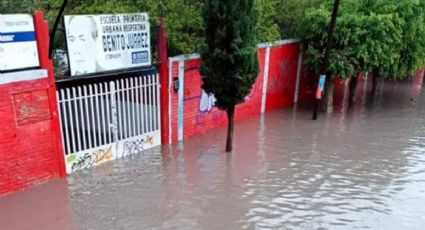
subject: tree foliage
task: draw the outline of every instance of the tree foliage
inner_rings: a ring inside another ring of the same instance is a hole
[[[404,77],[424,64],[424,52],[425,45],[424,41],[425,17],[423,0],[413,0],[344,0],[341,4],[330,62],[329,70],[332,75],[339,75],[344,78],[356,75],[361,72],[376,72],[383,76],[395,78]],[[323,58],[326,44],[327,26],[329,22],[332,0],[326,0],[321,3],[319,7],[308,9],[302,20],[301,34],[306,43],[307,64],[309,68],[318,72],[323,65]]]
[[[299,38],[301,35],[301,31],[302,27],[303,19],[307,11],[312,8],[318,7],[323,0],[275,0],[277,9],[277,13],[274,17],[274,22],[278,25],[279,29],[280,36],[285,39],[290,38]]]
[[[14,12],[29,13],[33,11],[34,9],[33,0],[22,0],[18,1],[14,0],[0,0],[0,14],[2,14]]]
[[[158,24],[158,19],[161,13],[166,17],[167,21],[166,25],[168,38],[169,50],[170,55],[196,52],[204,42],[202,14],[202,8],[204,0],[68,0],[68,5],[65,12],[67,14],[89,14],[139,12],[149,12],[154,30]],[[255,2],[259,16],[256,33],[258,38],[257,42],[263,42],[272,41],[280,39],[279,27],[276,16],[280,13],[277,6],[278,0],[255,0]],[[41,9],[45,14],[47,19],[52,26],[63,0],[0,0],[1,4],[0,9],[0,13],[30,13],[37,9]],[[55,44],[56,48],[65,48],[63,34],[58,33],[58,38]]]
[[[374,71],[386,76],[397,77],[408,76],[412,71],[425,66],[425,0],[343,0],[341,6],[333,47],[335,48],[331,55],[331,65],[330,69],[333,73],[346,77],[364,71]],[[257,43],[297,37],[305,40],[307,45],[308,65],[312,70],[318,70],[322,64],[329,20],[332,8],[333,0],[254,0],[258,15],[258,20],[256,26],[256,39]],[[170,55],[196,52],[205,42],[202,14],[202,7],[205,0],[70,0],[65,14],[87,14],[137,12],[144,11],[149,12],[153,31],[157,25],[158,19],[162,13],[167,19],[167,30]],[[1,0],[0,13],[29,13],[37,9],[42,9],[49,21],[52,25],[63,0]],[[63,36],[60,32],[54,47],[58,48],[65,48]]]
[[[276,20],[277,20],[276,15],[280,14],[278,6],[279,1],[273,0],[255,0],[255,4],[258,14],[257,28],[256,32],[257,42],[266,42],[279,40],[281,38],[279,25]]]

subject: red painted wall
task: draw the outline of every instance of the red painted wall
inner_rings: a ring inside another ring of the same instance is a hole
[[[184,62],[184,121],[183,137],[185,138],[201,134],[215,128],[225,126],[227,123],[226,113],[214,107],[208,112],[200,111],[200,104],[202,92],[201,85],[201,77],[198,70],[201,62],[199,57],[191,57],[185,58],[180,57],[170,59],[170,67],[171,79],[179,77],[179,61],[183,58]],[[270,47],[269,71],[266,92],[266,111],[291,105],[293,104],[296,87],[296,81],[300,43],[290,43]],[[260,48],[258,51],[258,58],[260,66],[260,71],[256,82],[253,86],[252,90],[245,103],[237,106],[235,119],[239,120],[259,115],[261,110],[266,53],[266,48]],[[300,74],[298,100],[299,102],[308,101],[314,98],[318,79],[317,75],[303,69]],[[348,108],[349,86],[349,80],[345,81],[337,77],[334,80],[334,105],[335,111],[344,111]],[[171,138],[171,142],[176,142],[178,139],[178,93],[171,88],[169,91],[171,107],[170,114]],[[356,104],[361,105],[365,99],[364,93],[370,90],[371,86],[371,78],[366,79],[364,75],[360,74],[357,87],[357,97]],[[424,73],[422,70],[414,80],[419,82]]]
[[[48,79],[37,80],[10,84],[0,86],[0,125],[1,129],[0,136],[0,195],[13,191],[18,190],[33,184],[43,182],[59,176],[59,163],[55,155],[55,144],[52,129],[51,109],[49,103],[50,99],[48,95]]]
[[[344,80],[338,77],[334,77],[334,93],[333,97],[334,101],[333,105],[336,112],[344,112],[348,109],[349,105],[350,85],[351,78]],[[360,107],[365,100],[366,100],[365,93],[370,90],[372,85],[371,78],[366,78],[363,72],[358,77],[356,91],[356,98],[355,107]]]
[[[419,70],[415,75],[412,80],[412,94],[415,95],[419,95],[422,89],[424,82],[424,78],[425,70]]]
[[[287,106],[292,105],[294,99],[296,76],[297,75],[299,43],[291,43],[283,45],[270,47],[270,57],[269,70],[266,99],[266,110],[270,110]],[[202,93],[201,84],[201,77],[198,70],[201,62],[200,58],[193,58],[184,60],[184,138],[201,134],[218,127],[225,126],[227,123],[226,113],[214,107],[208,112],[204,112],[200,110],[200,102]],[[261,114],[262,95],[264,76],[266,48],[260,48],[258,51],[258,59],[260,67],[260,71],[257,79],[250,93],[247,97],[245,103],[237,106],[235,116],[236,120],[244,119]],[[176,142],[178,138],[178,93],[170,88],[171,112],[171,136],[172,142]],[[308,74],[303,74],[300,80],[300,101],[305,100],[311,96],[309,92],[305,92],[314,87],[310,85],[315,81],[308,80]],[[171,80],[179,76],[179,61],[172,58],[170,64],[171,72]]]
[[[349,96],[349,80],[344,80],[338,77],[335,77],[334,80],[334,93],[333,97],[334,101],[334,110],[337,111],[344,111],[347,105],[347,99]]]
[[[272,47],[270,53],[270,68],[267,91],[267,97],[266,110],[274,109],[286,106],[292,105],[294,100],[296,80],[297,70],[298,65],[299,43],[292,43],[282,46]]]
[[[48,78],[5,84],[0,85],[0,191],[0,195],[25,188],[32,185],[50,180],[65,175],[57,109],[56,90],[54,80],[52,63],[48,59],[46,45],[49,41],[47,24],[43,19],[43,14],[37,13],[35,17],[36,31],[37,40],[39,44],[40,63],[42,68],[47,69],[49,74]]]
[[[299,89],[299,101],[304,101],[311,100],[315,98],[316,89],[319,78],[319,76],[309,71],[303,69],[302,73],[301,73]]]
[[[170,125],[171,129],[168,131],[170,131],[171,143],[173,143],[177,141],[177,131],[178,105],[178,101],[177,92],[175,92],[172,85],[171,89],[170,90],[170,97],[169,95],[170,101]],[[169,68],[171,69],[171,80],[173,85],[173,79],[177,77],[178,77],[179,73],[178,71],[179,65],[178,67],[178,62],[172,62]]]

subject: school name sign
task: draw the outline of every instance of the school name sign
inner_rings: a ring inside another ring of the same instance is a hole
[[[75,15],[65,16],[65,24],[71,75],[76,76],[123,69],[149,66],[152,65],[149,17],[147,13],[136,13],[132,14],[100,15]]]
[[[33,20],[32,16],[27,14],[13,14],[5,15],[0,14],[0,71],[9,71],[30,68],[39,67],[39,61],[36,38]]]

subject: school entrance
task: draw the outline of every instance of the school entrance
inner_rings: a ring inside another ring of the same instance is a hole
[[[68,77],[57,81],[57,93],[66,169],[67,174],[115,159],[130,156],[161,144],[160,91],[159,76],[156,69],[152,64],[154,63],[151,46],[149,17],[147,13],[130,13],[128,14],[82,15],[68,15],[64,16],[65,33],[67,48],[64,55]]]
[[[140,153],[144,150],[157,146],[161,144],[159,85],[159,78],[155,71],[145,72],[136,71],[116,76],[112,76],[112,80],[99,78],[90,80],[57,82],[57,91],[64,151],[65,155],[66,172],[69,174],[81,169],[97,165],[104,162]]]

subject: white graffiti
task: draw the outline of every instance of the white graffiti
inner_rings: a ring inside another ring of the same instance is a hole
[[[131,156],[143,152],[144,148],[145,140],[143,139],[139,139],[141,140],[129,141],[124,143],[124,150],[122,156],[123,157],[127,156]]]
[[[216,100],[214,94],[212,94],[208,95],[203,89],[202,92],[199,107],[200,112],[211,112],[215,104]]]

